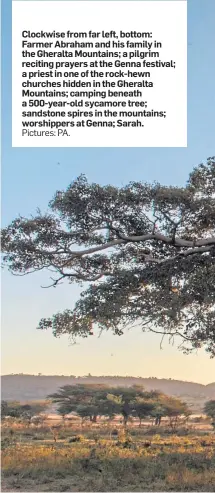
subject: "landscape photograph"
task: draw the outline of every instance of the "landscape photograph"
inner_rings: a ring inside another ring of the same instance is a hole
[[[2,284],[1,355],[1,492],[215,492],[215,196],[214,79],[214,33],[215,1],[188,0],[188,144],[186,148],[116,148],[11,147],[11,2],[2,1],[2,210],[1,235]]]
[[[66,337],[70,344],[71,367],[75,368],[75,356],[87,359],[97,370],[107,365],[120,368],[126,352],[130,361],[123,361],[127,369],[136,367],[135,358],[139,359],[139,368],[146,366],[135,344],[146,336],[145,351],[150,343],[147,335],[155,335],[167,364],[169,375],[180,371],[176,356],[175,365],[171,363],[171,356],[177,351],[183,354],[181,361],[186,367],[186,374],[190,374],[189,365],[196,359],[196,379],[209,378],[209,369],[198,367],[205,360],[197,353],[204,351],[214,366],[215,351],[215,282],[215,245],[214,226],[215,158],[211,157],[193,169],[184,187],[166,186],[159,183],[132,182],[122,187],[89,183],[85,175],[81,175],[64,191],[57,191],[44,215],[38,208],[36,215],[28,218],[19,216],[2,230],[3,264],[16,279],[18,286],[19,278],[45,271],[51,282],[42,289],[60,288],[62,282],[68,292],[71,284],[79,286],[80,294],[74,305],[49,317],[41,318],[37,326],[42,341],[43,333],[52,333],[55,339]],[[160,377],[158,363],[151,347],[150,359],[157,377],[148,378],[116,375],[52,375],[14,373],[2,376],[2,452],[3,482],[14,491],[85,491],[173,491],[215,491],[215,381],[206,385]],[[100,349],[104,356],[104,364],[95,360],[93,365],[87,351],[94,350],[94,359],[99,348],[97,342],[89,342],[95,337],[103,342]],[[125,336],[130,332],[135,353],[131,344],[120,353],[120,342]],[[34,347],[38,369],[43,365],[40,344]],[[168,357],[166,343],[172,346],[174,352]],[[24,358],[18,365],[32,367]],[[57,354],[62,368],[63,350]]]

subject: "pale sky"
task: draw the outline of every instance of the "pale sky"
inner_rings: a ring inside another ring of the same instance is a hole
[[[19,214],[26,216],[35,213],[37,206],[44,210],[57,189],[65,189],[74,178],[84,172],[90,180],[103,184],[109,183],[120,186],[132,180],[159,181],[164,184],[181,185],[185,183],[192,168],[204,159],[214,154],[214,113],[215,103],[214,88],[215,72],[214,55],[215,37],[214,30],[215,0],[189,0],[188,5],[188,143],[187,149],[171,148],[125,148],[56,149],[43,148],[11,148],[11,1],[2,0],[3,36],[2,83],[3,94],[2,109],[3,113],[2,158],[2,226],[6,225]],[[15,373],[71,374],[82,375],[89,373],[96,375],[129,375],[146,377],[171,378],[204,383],[209,383],[215,380],[215,360],[211,360],[204,351],[188,356],[184,355],[166,341],[160,350],[160,337],[153,334],[142,334],[138,328],[121,337],[104,334],[101,338],[93,337],[82,341],[76,346],[70,346],[67,337],[55,340],[50,332],[45,333],[35,330],[40,318],[50,316],[60,310],[73,307],[78,297],[78,288],[65,285],[45,290],[40,286],[49,283],[49,275],[45,273],[20,278],[14,277],[4,270],[2,278],[3,285],[2,296],[2,374]]]

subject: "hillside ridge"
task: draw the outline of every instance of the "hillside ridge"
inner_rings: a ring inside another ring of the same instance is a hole
[[[201,412],[203,408],[204,404],[207,400],[215,399],[215,382],[206,385],[194,382],[190,382],[178,380],[152,377],[151,378],[124,376],[95,376],[91,375],[79,377],[73,375],[69,376],[59,375],[43,375],[13,374],[1,375],[1,385],[2,399],[7,400],[28,401],[45,399],[47,395],[57,391],[61,387],[65,385],[86,384],[105,384],[111,386],[122,386],[141,385],[147,390],[158,390],[168,395],[175,396],[184,400],[192,407],[194,412]]]

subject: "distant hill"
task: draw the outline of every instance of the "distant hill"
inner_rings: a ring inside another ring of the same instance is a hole
[[[215,383],[204,385],[196,383],[167,379],[126,377],[114,376],[90,376],[85,377],[65,376],[58,376],[28,375],[20,374],[16,375],[5,375],[1,377],[2,400],[8,400],[27,401],[38,400],[46,398],[48,394],[55,392],[61,387],[65,385],[71,385],[83,383],[88,384],[102,383],[111,386],[122,386],[141,385],[147,390],[158,390],[170,395],[178,397],[187,402],[191,406],[194,412],[201,412],[204,404],[208,400],[215,399]]]

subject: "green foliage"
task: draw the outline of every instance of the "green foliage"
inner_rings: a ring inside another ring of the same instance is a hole
[[[53,402],[59,404],[58,408],[58,412],[62,415],[70,414],[72,412],[76,412],[82,419],[87,418],[95,422],[98,415],[105,415],[108,411],[108,403],[106,399],[106,389],[101,385],[81,385],[74,385],[72,386],[68,385],[60,388],[58,392],[50,395],[47,397]],[[106,407],[107,408],[103,407],[105,402]]]
[[[206,415],[212,418],[215,418],[215,400],[211,400],[207,402],[206,403],[204,407],[204,411]]]
[[[2,400],[1,403],[1,418],[3,418],[9,414],[7,414],[8,410],[8,402],[4,400]]]
[[[161,398],[160,402],[162,405],[164,409],[165,415],[171,417],[176,417],[181,415],[185,415],[189,414],[189,410],[187,404],[178,399],[173,397],[169,397],[165,396],[166,397]]]
[[[156,402],[152,400],[148,400],[141,398],[137,398],[134,404],[134,415],[138,417],[140,421],[140,425],[142,420],[148,417],[151,417],[156,407]]]
[[[51,328],[55,337],[67,334],[73,338],[92,336],[94,326],[100,330],[111,330],[120,336],[128,326],[140,324],[143,331],[149,330],[171,338],[181,336],[184,343],[179,347],[186,352],[203,347],[214,357],[215,353],[215,232],[215,158],[210,156],[205,164],[201,164],[194,169],[184,187],[164,186],[158,183],[132,182],[121,188],[88,183],[86,177],[82,175],[69,185],[66,191],[58,191],[49,205],[50,212],[46,214],[39,212],[30,219],[19,217],[2,230],[2,241],[3,261],[13,273],[22,275],[48,268],[57,273],[51,284],[55,288],[60,281],[76,282],[81,285],[86,282],[89,286],[82,294],[75,306],[40,321],[39,329]]]
[[[176,426],[178,417],[182,415],[189,415],[189,410],[186,404],[178,399],[167,396],[157,391],[146,392],[140,386],[126,387],[105,387],[101,385],[68,385],[59,389],[58,392],[48,396],[53,402],[58,404],[58,411],[62,416],[74,412],[83,419],[88,419],[95,423],[97,416],[106,416],[111,419],[116,415],[121,415],[125,426],[127,425],[129,418],[133,416],[139,418],[140,422],[144,419],[150,417],[155,417],[159,425],[162,417],[169,417],[171,426]]]
[[[215,400],[211,400],[207,402],[206,403],[204,407],[204,411],[207,416],[211,418],[212,422],[212,426],[213,426],[215,430]]]
[[[136,386],[132,387],[128,387],[123,388],[123,387],[112,388],[109,394],[109,398],[115,405],[115,414],[121,414],[123,418],[124,425],[126,425],[130,416],[134,413],[134,405],[136,398],[140,397],[144,395],[143,388]]]
[[[41,403],[21,404],[18,402],[14,402],[2,401],[1,404],[1,417],[4,418],[7,416],[14,418],[24,419],[25,420],[30,421],[32,417],[41,413],[45,410],[47,406],[47,402]]]
[[[155,425],[159,426],[161,423],[162,417],[165,417],[166,415],[166,409],[163,404],[159,402],[158,401],[152,410],[151,416],[154,418],[155,418]]]

